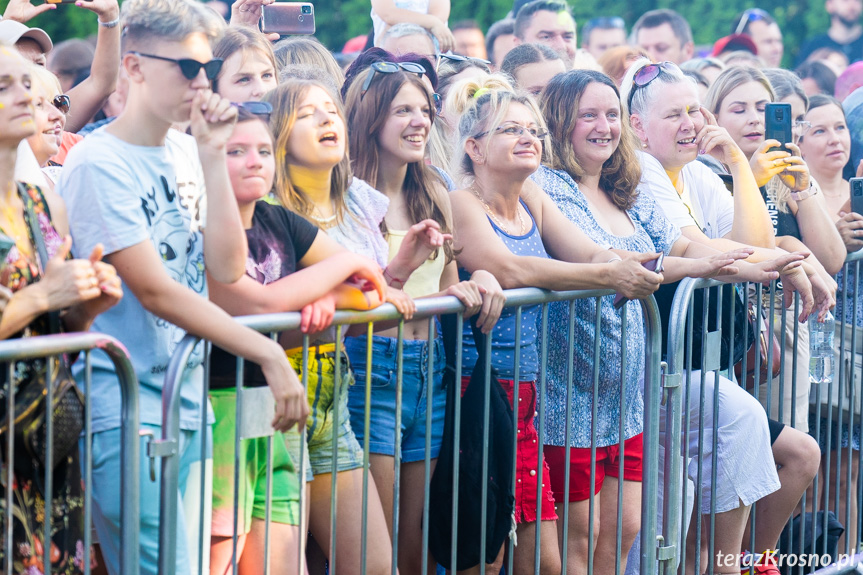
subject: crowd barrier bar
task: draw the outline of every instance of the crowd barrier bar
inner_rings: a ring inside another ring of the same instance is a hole
[[[85,356],[78,361],[86,361],[85,379],[83,392],[88,396],[91,382],[90,353],[95,350],[105,352],[113,363],[118,377],[121,395],[121,456],[122,468],[127,471],[120,478],[121,510],[121,539],[120,572],[124,575],[136,575],[139,571],[139,432],[139,412],[137,379],[128,352],[119,341],[109,336],[92,332],[30,337],[0,341],[0,363],[7,363],[7,382],[14,382],[14,362],[47,358],[49,374],[57,357],[63,354],[83,352]],[[85,401],[85,451],[81,455],[84,462],[84,563],[85,575],[90,573],[89,550],[91,546],[92,494],[89,488],[92,483],[92,443],[90,403]],[[46,506],[50,506],[53,478],[53,410],[46,410],[46,457],[44,485],[47,496]],[[4,521],[6,573],[11,575],[13,571],[13,550],[12,489],[6,489],[6,515]],[[44,521],[43,543],[43,563],[46,574],[51,572],[51,512],[46,512]],[[9,428],[6,437],[7,461],[14,461],[14,417],[9,417]],[[15,399],[13,393],[7,393],[7,414],[14,414]],[[14,473],[13,465],[7,465],[5,482],[9,486],[13,485]],[[49,384],[46,394],[46,405],[53,404],[53,389]]]
[[[667,547],[662,547],[657,537],[655,524],[656,504],[655,494],[658,487],[658,458],[659,404],[661,400],[660,377],[661,337],[658,311],[652,297],[641,302],[646,324],[646,365],[644,389],[645,404],[644,427],[644,455],[645,469],[642,487],[642,517],[647,518],[642,523],[640,560],[642,573],[655,573],[657,568],[657,555],[665,561],[670,554]],[[151,445],[150,454],[163,458],[160,539],[160,572],[170,572],[175,562],[177,514],[176,496],[178,481],[178,456],[176,448],[179,428],[179,385],[187,360],[200,340],[188,334],[177,347],[166,376],[163,398],[163,411],[164,421],[162,438]],[[598,298],[613,292],[596,290],[586,291],[551,292],[534,288],[506,290],[506,307],[520,309],[527,305],[543,305],[543,325],[547,326],[547,303],[586,298]],[[401,320],[400,316],[392,305],[387,304],[368,312],[336,312],[333,322],[340,337],[342,327],[354,324],[368,324],[369,335],[375,322]],[[295,330],[299,327],[299,313],[249,316],[238,318],[241,323],[262,333],[272,333]],[[455,297],[440,297],[417,300],[415,319],[453,313],[458,313],[458,323],[461,328],[463,307]],[[425,464],[426,474],[425,483],[423,532],[425,541],[428,528],[429,458],[427,449]],[[543,362],[537,384],[540,395],[539,410],[539,425],[541,434],[545,379]],[[397,561],[397,538],[398,498],[394,502],[393,530],[393,572]],[[458,507],[458,450],[455,450],[455,473],[453,478],[454,506]],[[307,386],[308,338],[304,338],[303,384]],[[366,529],[363,530],[361,573],[366,571]],[[540,533],[537,528],[536,543],[535,572],[540,573],[539,556]],[[368,450],[365,449],[364,493],[368,494]],[[457,354],[457,382],[460,381],[461,343],[459,339]],[[483,520],[480,543],[482,557],[485,550],[485,523]],[[427,545],[424,541],[422,550],[423,558],[423,573],[426,572]],[[453,542],[457,541],[457,518],[453,515]],[[366,500],[364,496],[362,521],[365,527],[367,517]],[[399,343],[398,381],[401,381],[401,347]],[[199,541],[199,555],[207,552],[205,541]],[[306,461],[301,454],[299,468],[304,475]],[[332,505],[331,526],[336,523],[335,504]],[[332,557],[335,558],[335,531],[331,543]],[[543,341],[541,356],[545,362],[547,345]],[[370,390],[367,384],[366,422],[368,428],[368,396]],[[455,441],[459,442],[459,425],[455,425]],[[457,550],[454,542],[451,560],[454,564]],[[427,416],[430,420],[431,397],[429,393]],[[330,573],[336,572],[337,566],[331,560]],[[455,407],[458,413],[460,398],[456,393]],[[521,328],[520,313],[517,317],[517,331]],[[488,401],[483,421],[488,422]],[[519,349],[518,345],[515,350],[517,370]],[[399,454],[397,448],[395,460],[398,471]],[[429,336],[434,335],[434,324],[431,323]],[[396,475],[396,498],[398,493],[398,476]],[[337,344],[336,359],[341,355],[337,352],[341,345]],[[486,344],[490,350],[491,341],[489,337]],[[618,508],[618,525],[622,511]],[[538,487],[542,480],[541,465]],[[488,464],[486,451],[483,464]],[[243,367],[239,361],[238,375]],[[301,523],[301,533],[305,528],[305,523]],[[618,546],[620,539],[620,528],[618,528]],[[368,448],[368,434],[364,445]],[[511,572],[512,552],[509,557]],[[370,370],[367,376],[367,383],[371,376]],[[594,513],[591,505],[591,520]]]

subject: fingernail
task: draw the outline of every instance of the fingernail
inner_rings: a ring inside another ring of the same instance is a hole
[[[706,153],[705,150],[701,149],[703,150],[699,150],[699,154],[704,155]]]

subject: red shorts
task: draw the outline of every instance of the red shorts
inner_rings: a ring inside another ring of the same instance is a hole
[[[540,519],[544,521],[557,519],[549,478],[550,473],[548,465],[544,460],[541,472],[538,465],[539,457],[538,436],[534,421],[536,410],[536,387],[534,381],[523,381],[519,383],[518,437],[516,449],[517,453],[515,502],[515,515],[517,523],[537,521],[537,491],[538,481],[542,476],[541,507]],[[500,385],[505,390],[512,406],[514,389],[513,381],[500,379]],[[462,395],[466,389],[471,378],[462,377]]]
[[[590,496],[590,466],[591,448],[570,448],[570,469],[569,502],[586,501]],[[596,462],[594,494],[598,493],[601,489],[606,475],[619,478],[620,447],[618,443],[610,446],[596,448]],[[544,450],[545,459],[551,471],[550,476],[553,496],[556,501],[564,501],[565,467],[565,447],[545,445]],[[643,433],[624,441],[623,480],[642,482],[643,456]]]

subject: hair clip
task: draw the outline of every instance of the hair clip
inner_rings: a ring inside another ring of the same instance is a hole
[[[485,87],[478,89],[473,95],[472,98],[474,99],[478,99],[482,96],[490,92],[489,88]]]

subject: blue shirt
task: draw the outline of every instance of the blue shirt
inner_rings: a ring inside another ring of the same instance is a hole
[[[516,326],[516,307],[504,308],[500,317],[492,332],[492,355],[491,362],[501,379],[514,379],[515,352],[517,339]],[[541,309],[539,305],[522,307],[522,328],[519,340],[520,350],[519,379],[523,381],[537,381],[539,365],[537,347],[537,323]],[[488,221],[497,235],[511,252],[519,256],[549,257],[545,249],[535,221],[526,205],[521,203],[530,218],[531,229],[524,235],[518,236],[507,234],[488,217]],[[477,362],[477,353],[469,321],[465,321],[463,335],[463,376],[469,375]],[[461,279],[468,279],[464,270],[460,270]]]
[[[105,256],[149,240],[160,256],[164,269],[172,279],[204,298],[207,294],[202,235],[195,222],[198,202],[179,194],[172,155],[166,146],[148,147],[132,145],[108,133],[103,129],[93,133],[70,151],[57,187],[67,206],[75,257],[87,258],[97,243],[103,243]],[[123,343],[130,354],[139,383],[141,424],[161,425],[161,398],[167,364],[185,331],[147,311],[131,291],[126,289],[120,303],[94,319],[92,330],[113,336]],[[101,352],[92,354],[92,386],[90,394],[93,432],[120,427],[120,391],[113,363]],[[203,374],[200,344],[188,361],[182,385],[180,423],[182,429],[200,429]],[[79,384],[83,379],[83,362],[76,362],[74,372]]]
[[[569,302],[550,303],[546,406],[545,414],[546,444],[561,446],[565,444],[568,345],[574,345],[572,408],[570,426],[570,447],[590,448],[595,340],[596,298],[575,300],[575,321],[572,341],[568,341]],[[597,244],[631,252],[669,252],[673,244],[680,236],[680,230],[668,220],[650,194],[640,193],[634,207],[627,211],[635,230],[630,236],[616,236],[604,229],[596,220],[585,197],[578,189],[578,185],[566,172],[553,170],[543,166],[531,177],[544,190],[568,219],[576,224]],[[606,446],[618,443],[621,399],[621,315],[613,306],[614,295],[601,298],[601,351],[596,430],[596,446]],[[640,302],[630,302],[626,304],[627,319],[624,440],[643,432],[643,399],[642,392],[645,350],[645,335]]]

